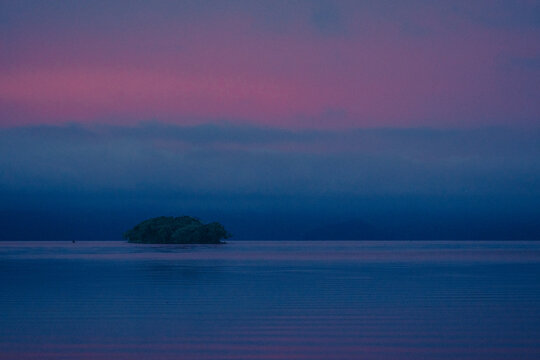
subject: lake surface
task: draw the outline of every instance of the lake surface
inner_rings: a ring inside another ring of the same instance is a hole
[[[540,243],[532,242],[246,242],[212,246],[137,245],[120,242],[0,242],[0,359],[268,359],[540,359]]]

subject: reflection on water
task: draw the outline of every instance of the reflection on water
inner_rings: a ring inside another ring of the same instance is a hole
[[[0,243],[0,271],[2,282],[0,297],[0,359],[433,359],[539,359],[540,352],[540,242],[232,242],[223,246],[170,246],[138,245],[116,242],[26,243]]]

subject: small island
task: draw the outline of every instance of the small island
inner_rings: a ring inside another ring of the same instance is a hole
[[[123,237],[131,243],[162,244],[223,244],[222,239],[226,239],[231,236],[220,223],[215,222],[204,224],[198,219],[190,216],[170,217],[162,216],[145,220],[138,224],[132,229],[125,232]]]

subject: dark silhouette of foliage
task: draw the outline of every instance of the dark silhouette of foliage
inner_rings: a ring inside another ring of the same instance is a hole
[[[148,243],[171,244],[219,244],[224,242],[220,239],[226,239],[231,236],[220,223],[214,222],[208,224],[204,224],[198,219],[190,216],[172,217],[167,217],[163,216],[145,220],[137,225],[132,229],[124,233],[124,237],[131,243]]]

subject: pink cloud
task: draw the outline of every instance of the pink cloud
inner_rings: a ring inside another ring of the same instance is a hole
[[[521,71],[505,68],[508,59],[539,56],[538,33],[534,30],[491,29],[460,21],[452,23],[457,28],[449,28],[447,21],[438,26],[434,14],[428,11],[417,20],[429,30],[425,35],[410,35],[393,22],[379,23],[349,24],[349,33],[337,36],[324,36],[307,30],[305,24],[299,23],[282,32],[259,29],[253,18],[241,14],[178,25],[174,24],[133,32],[123,30],[100,36],[89,32],[75,40],[68,35],[46,34],[47,43],[34,39],[29,31],[13,49],[13,54],[0,71],[0,124],[9,125],[41,122],[56,123],[70,121],[90,122],[114,119],[119,122],[135,122],[151,118],[169,122],[192,123],[223,119],[276,126],[297,127],[402,126],[428,125],[475,126],[480,124],[537,121],[540,110],[537,100],[539,69]]]

